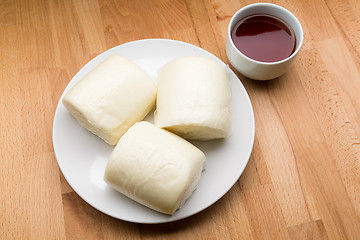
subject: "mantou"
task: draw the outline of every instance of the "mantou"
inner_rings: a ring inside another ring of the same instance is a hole
[[[160,127],[168,130],[186,139],[210,140],[211,139],[224,138],[229,136],[231,125],[231,96],[229,78],[226,68],[220,63],[204,57],[189,56],[174,59],[164,65],[158,72],[158,87],[155,117],[155,124]]]
[[[150,111],[155,106],[156,92],[156,87],[154,81],[138,65],[124,57],[117,55],[111,55],[87,74],[69,90],[63,99],[63,104],[67,109],[77,120],[83,127],[95,134],[111,145],[115,145],[126,130],[136,122],[141,121]]]
[[[205,163],[205,156],[203,152],[189,142],[174,134],[158,127],[149,122],[142,121],[133,125],[120,139],[110,156],[106,168],[104,178],[105,182],[118,191],[128,197],[146,206],[159,212],[171,215],[189,198],[197,186]]]

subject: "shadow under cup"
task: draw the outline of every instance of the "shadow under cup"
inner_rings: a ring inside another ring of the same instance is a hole
[[[247,77],[256,80],[266,80],[273,79],[280,76],[286,72],[301,48],[303,40],[303,31],[300,23],[296,17],[288,10],[280,6],[269,3],[254,3],[256,4],[251,4],[244,7],[234,14],[230,21],[228,28],[226,44],[226,49],[228,58],[231,64],[238,72]],[[288,57],[282,60],[274,62],[263,62],[252,59],[243,54],[235,45],[231,37],[231,33],[236,24],[242,19],[255,14],[261,14],[273,16],[278,18],[285,22],[295,32],[296,44],[295,51]]]

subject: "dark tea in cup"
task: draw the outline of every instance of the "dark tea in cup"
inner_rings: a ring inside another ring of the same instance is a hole
[[[253,14],[241,19],[237,22],[232,30],[231,35],[233,43],[238,49],[241,52],[246,56],[254,60],[262,62],[276,62],[287,58],[293,54],[296,48],[296,38],[293,29],[284,21],[274,16],[265,14]]]
[[[227,56],[232,66],[240,73],[246,77],[256,80],[268,80],[276,78],[282,75],[287,71],[297,55],[302,45],[303,39],[303,32],[302,27],[298,19],[288,10],[278,5],[269,3],[255,3],[243,7],[236,12],[230,20],[228,27],[226,42],[226,50]]]

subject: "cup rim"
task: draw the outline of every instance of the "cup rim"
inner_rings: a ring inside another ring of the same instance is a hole
[[[227,36],[232,47],[233,48],[246,59],[255,63],[266,65],[271,65],[280,64],[284,62],[286,62],[295,57],[301,48],[303,41],[303,30],[300,22],[294,14],[285,8],[276,4],[270,3],[254,3],[245,6],[241,8],[232,16],[230,21],[228,25],[228,31]],[[241,52],[235,45],[231,36],[232,27],[235,17],[245,10],[257,6],[269,6],[271,7],[280,9],[285,12],[293,18],[295,22],[299,27],[300,33],[299,35],[301,36],[299,43],[296,48],[294,52],[288,57],[279,61],[269,62],[264,62],[252,59]]]

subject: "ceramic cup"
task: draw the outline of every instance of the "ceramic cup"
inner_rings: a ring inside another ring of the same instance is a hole
[[[286,72],[301,48],[303,40],[303,31],[300,23],[296,17],[288,10],[280,6],[269,3],[256,3],[245,6],[235,13],[231,19],[228,27],[226,45],[226,49],[228,58],[233,67],[244,76],[256,80],[269,80],[280,76]],[[231,32],[238,21],[252,14],[268,14],[280,18],[292,28],[295,34],[296,40],[296,47],[294,52],[287,58],[280,61],[272,62],[262,62],[249,58],[239,51],[232,41]]]

